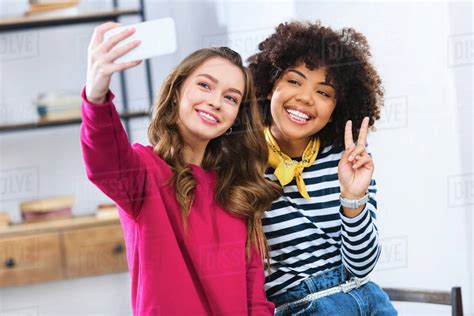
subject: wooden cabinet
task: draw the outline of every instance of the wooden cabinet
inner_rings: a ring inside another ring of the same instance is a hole
[[[112,272],[126,271],[127,267],[126,257],[124,256],[125,250],[122,234],[120,226],[114,225],[109,226],[83,229],[64,232],[63,237],[65,260],[65,272],[68,277],[95,275]]]
[[[59,233],[47,233],[38,235],[15,237],[0,239],[0,260],[3,264],[0,267],[0,285],[5,286],[27,284],[27,283],[61,279],[63,276],[61,255]]]
[[[63,279],[127,271],[126,253],[122,232],[118,218],[99,219],[94,216],[89,216],[48,222],[13,225],[0,231],[0,287],[5,287]]]

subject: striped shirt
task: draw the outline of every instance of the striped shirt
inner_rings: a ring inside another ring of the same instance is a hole
[[[376,223],[376,195],[375,179],[371,181],[369,188],[369,200],[364,209],[358,216],[350,218],[343,215],[339,199],[340,189],[338,178],[338,163],[341,158],[343,150],[328,146],[321,151],[312,166],[305,168],[302,174],[310,199],[304,199],[298,191],[295,180],[284,187],[282,196],[273,202],[271,209],[267,211],[263,220],[263,227],[270,247],[271,265],[271,270],[266,272],[265,288],[268,298],[278,295],[295,286],[307,278],[344,264],[347,270],[356,277],[363,277],[367,275],[374,269],[381,251]],[[278,181],[274,175],[274,169],[270,168],[266,171],[266,177],[273,181]]]

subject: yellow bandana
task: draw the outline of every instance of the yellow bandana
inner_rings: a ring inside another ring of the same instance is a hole
[[[312,165],[317,157],[320,145],[320,139],[312,139],[307,146],[302,156],[302,160],[299,162],[292,159],[281,151],[276,141],[272,135],[268,126],[264,131],[269,151],[269,158],[268,162],[271,167],[275,169],[274,174],[282,186],[284,186],[291,182],[293,178],[296,178],[296,182],[298,190],[302,196],[306,199],[310,198],[306,190],[305,184],[302,175],[304,168]]]

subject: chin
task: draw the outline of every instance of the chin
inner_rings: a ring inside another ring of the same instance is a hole
[[[282,134],[289,139],[293,139],[297,140],[310,137],[316,133],[317,132],[309,131],[306,129],[300,127],[290,126],[283,124],[282,129],[284,131]]]
[[[197,131],[194,133],[195,138],[201,141],[210,141],[222,135],[223,134],[215,133],[209,133],[209,131]]]

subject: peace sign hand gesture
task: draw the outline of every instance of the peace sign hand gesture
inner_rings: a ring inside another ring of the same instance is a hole
[[[365,146],[368,132],[369,118],[365,117],[362,123],[358,139],[356,144],[354,144],[352,130],[352,123],[350,120],[346,122],[344,139],[345,145],[345,150],[338,164],[338,173],[341,190],[341,194],[344,198],[351,199],[359,199],[364,196],[367,191],[371,181],[374,170],[374,165],[371,157],[369,156]]]

